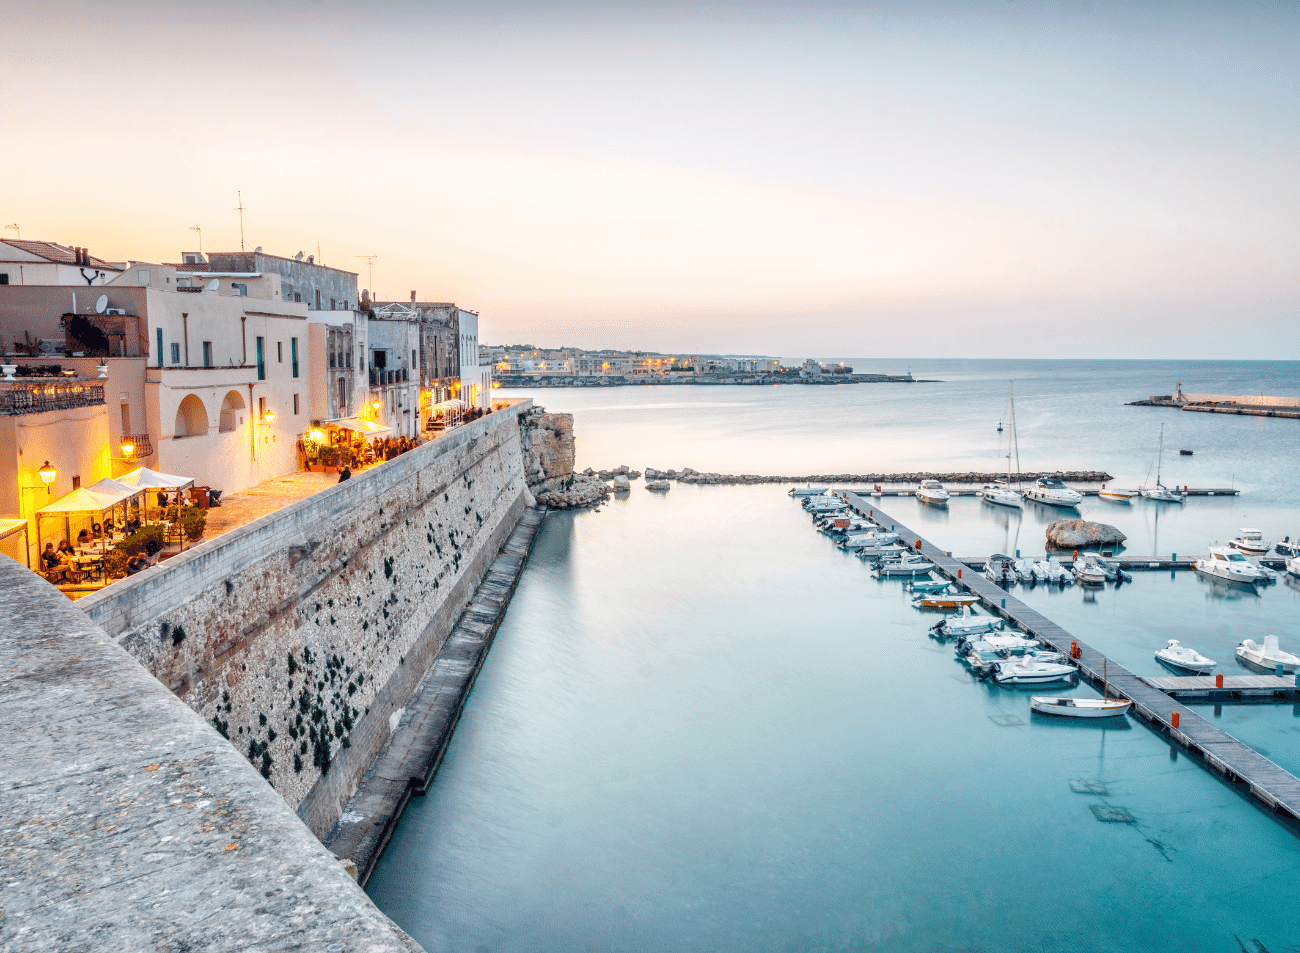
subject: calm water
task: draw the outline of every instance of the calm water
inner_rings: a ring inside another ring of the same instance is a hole
[[[378,904],[430,950],[1226,950],[1254,938],[1274,952],[1300,946],[1300,928],[1291,901],[1300,889],[1300,839],[1137,724],[1103,727],[1046,722],[1028,713],[1028,695],[973,682],[895,584],[874,581],[859,561],[836,552],[780,487],[677,487],[662,497],[636,489],[597,512],[550,516],[430,795],[412,803],[368,889]],[[1173,389],[1294,391],[1294,365],[1202,365],[1199,379],[1185,366],[1016,363],[911,368],[949,383],[898,387],[547,391],[540,403],[577,414],[580,466],[667,466],[751,473],[994,466],[1007,377],[1016,376],[1024,466],[1099,467],[1141,481],[1163,419],[1169,445],[1195,448],[1178,483],[1235,482],[1247,491],[1237,500],[1194,500],[1175,513],[1137,504],[1109,519],[1130,534],[1129,550],[1192,551],[1252,523],[1274,536],[1300,531],[1300,500],[1287,471],[1300,459],[1297,421],[1259,421],[1117,406],[1122,400]],[[1025,593],[1053,617],[1143,675],[1160,671],[1150,654],[1168,638],[1183,638],[1233,671],[1232,646],[1269,630],[1299,644],[1300,592],[1282,583],[1254,597],[1228,598],[1189,574],[1151,573],[1088,600],[1080,590]],[[974,500],[957,500],[924,531],[955,551],[1042,550],[1042,515],[1009,518]],[[1300,767],[1300,720],[1288,705],[1224,708],[1218,721],[1293,769]],[[899,519],[921,524],[915,500],[884,500]],[[1080,781],[1101,781],[1106,793],[1076,793]]]

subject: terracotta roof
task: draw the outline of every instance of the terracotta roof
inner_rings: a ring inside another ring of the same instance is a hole
[[[77,264],[74,247],[66,246],[51,242],[14,239],[1,239],[4,243],[52,262],[67,264]],[[97,266],[106,266],[111,264],[106,261],[89,255],[89,264]]]

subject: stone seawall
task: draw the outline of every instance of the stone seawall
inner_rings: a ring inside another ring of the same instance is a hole
[[[533,502],[525,474],[520,418],[526,422],[532,402],[523,402],[485,417],[355,478],[215,539],[78,603],[78,607],[241,752],[321,838],[328,832],[390,732],[390,715],[404,706],[521,513]]]

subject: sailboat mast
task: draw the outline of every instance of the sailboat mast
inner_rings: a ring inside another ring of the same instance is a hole
[[[1161,474],[1162,468],[1163,436],[1163,423],[1161,426],[1158,447],[1157,470],[1157,487],[1162,486]]]

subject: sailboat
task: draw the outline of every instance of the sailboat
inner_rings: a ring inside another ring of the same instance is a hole
[[[1011,487],[1011,461],[1013,444],[1015,445],[1017,460],[1017,472],[1019,471],[1018,446],[1016,435],[1013,394],[1013,382],[1009,386],[1008,409],[1008,425],[1010,429],[1010,438],[1008,439],[1006,456],[1007,462],[1007,472],[1005,483],[986,484],[982,490],[982,497],[988,503],[1016,508],[1022,508],[1022,497],[1020,491]],[[999,433],[1003,429],[999,422]]]
[[[1162,423],[1159,439],[1156,470],[1156,481],[1154,487],[1143,485],[1140,489],[1141,495],[1145,498],[1157,501],[1165,502],[1184,503],[1186,494],[1176,488],[1172,489],[1165,487],[1162,482],[1163,426]]]

